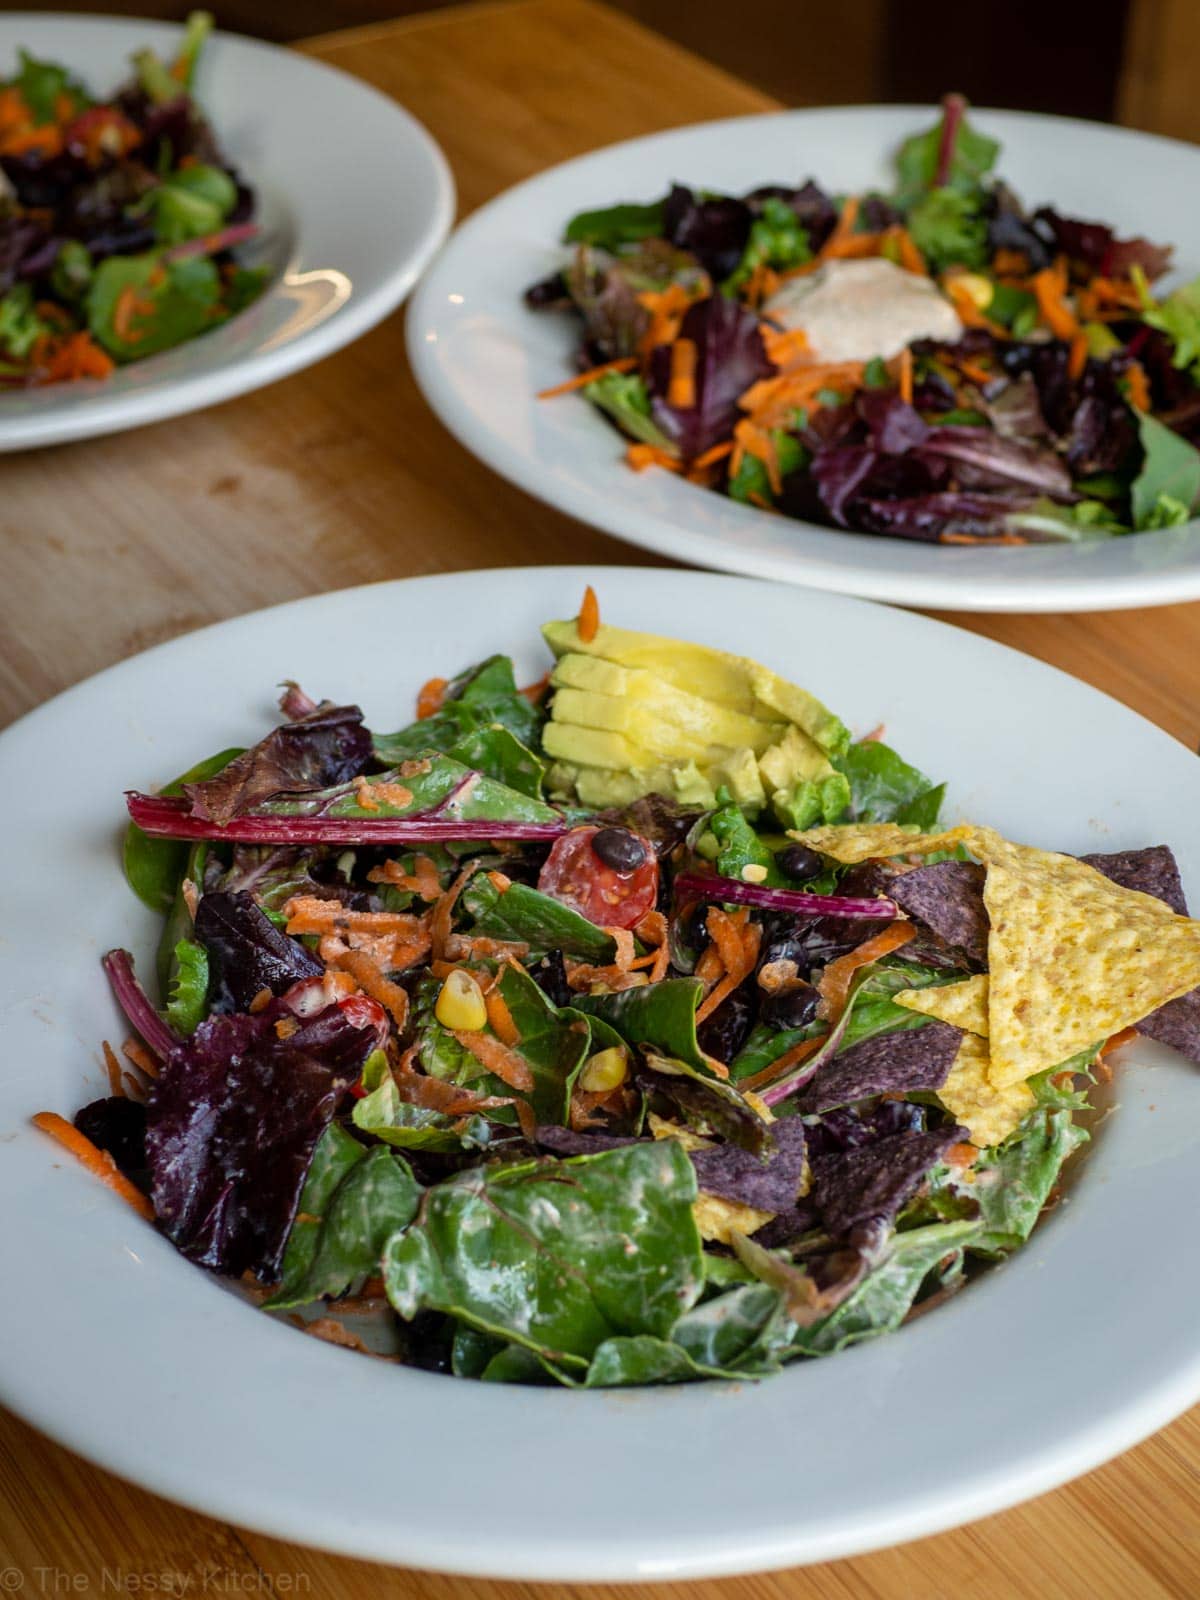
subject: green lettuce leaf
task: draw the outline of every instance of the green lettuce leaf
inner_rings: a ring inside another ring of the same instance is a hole
[[[645,381],[639,373],[622,373],[610,371],[584,387],[581,392],[591,402],[613,419],[624,434],[636,440],[676,455],[677,448],[652,419],[651,402]]]
[[[694,978],[679,978],[609,994],[582,996],[576,1003],[577,1009],[606,1023],[628,1044],[642,1046],[691,1068],[705,1078],[712,1078],[710,1063],[697,1042],[695,1016],[703,991],[703,985]]]
[[[166,1022],[179,1034],[190,1037],[207,1014],[207,995],[209,979],[209,963],[207,949],[194,939],[182,938],[175,944],[173,956],[173,971],[166,1008]]]
[[[503,894],[483,871],[470,880],[459,901],[463,910],[473,919],[472,934],[528,944],[534,960],[552,950],[595,965],[606,965],[614,960],[617,946],[612,936],[562,902],[516,881]]]
[[[482,1331],[567,1367],[584,1369],[605,1339],[646,1334],[663,1339],[698,1297],[705,1282],[701,1246],[692,1211],[696,1188],[692,1164],[677,1141],[667,1140],[615,1148],[598,1155],[465,1172],[426,1192],[418,1217],[407,1230],[394,1235],[384,1251],[384,1275],[390,1300],[403,1319],[428,1309],[445,1312]]]
[[[363,1067],[362,1084],[369,1092],[355,1103],[351,1119],[357,1128],[394,1147],[451,1153],[463,1150],[479,1150],[487,1147],[492,1137],[488,1122],[480,1115],[456,1119],[426,1108],[410,1105],[401,1098],[383,1052],[377,1051],[370,1056]]]
[[[417,721],[393,734],[373,734],[374,752],[380,762],[390,767],[434,751],[449,752],[464,736],[499,723],[531,753],[538,745],[542,714],[517,688],[511,659],[498,654],[467,670],[448,685],[440,709],[431,716]]]
[[[131,822],[125,829],[123,848],[123,867],[128,884],[148,908],[164,915],[171,911],[189,856],[189,845],[185,842],[150,837]],[[182,793],[184,784],[204,781],[218,773],[243,751],[241,747],[234,747],[220,752],[198,763],[159,791],[163,796],[176,796]]]
[[[834,763],[849,781],[851,794],[850,804],[856,820],[864,822],[893,822],[918,825],[923,831],[936,826],[946,785],[935,785],[920,771],[907,763],[893,750],[881,741],[871,740],[854,744]]]
[[[202,254],[171,261],[158,249],[140,254],[109,257],[96,267],[85,300],[88,329],[100,345],[119,362],[133,361],[172,348],[212,328],[224,315],[220,274],[214,262]],[[139,308],[127,327],[117,313],[127,290],[133,290]]]
[[[1134,527],[1139,531],[1155,526],[1162,526],[1163,500],[1183,506],[1188,517],[1193,514],[1200,499],[1200,450],[1148,413],[1138,415],[1139,434],[1145,454],[1142,467],[1130,490]]]
[[[662,237],[664,228],[664,201],[648,204],[625,203],[599,210],[579,213],[568,222],[563,235],[564,242],[597,246],[615,252],[620,246],[639,242],[645,239]]]

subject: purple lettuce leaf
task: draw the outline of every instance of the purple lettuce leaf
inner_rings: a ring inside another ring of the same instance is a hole
[[[1065,501],[1075,498],[1070,474],[1060,458],[1049,450],[976,427],[953,425],[932,429],[918,452],[923,457],[939,457],[953,464],[957,480],[963,488],[1004,489],[1016,486],[1034,493]]]
[[[838,209],[831,197],[811,178],[798,188],[776,185],[762,186],[744,197],[754,214],[761,212],[763,202],[769,199],[781,200],[788,205],[807,232],[810,247],[815,254],[824,245],[837,223]],[[886,205],[879,197],[871,196],[864,200],[862,215],[864,225],[870,228],[882,228],[888,223],[869,220],[871,216],[883,214],[868,210],[873,204]]]
[[[697,257],[714,280],[725,279],[736,269],[743,255],[754,219],[752,209],[745,201],[729,197],[699,199],[693,191],[680,185],[674,185],[664,203],[664,234],[672,245]]]
[[[358,707],[321,705],[309,714],[279,726],[256,745],[233,760],[211,779],[183,786],[195,817],[223,825],[277,795],[319,791],[350,780],[362,773],[372,758],[372,743]]]
[[[855,397],[855,409],[866,427],[870,446],[884,455],[901,455],[925,443],[931,430],[914,406],[907,403],[894,390],[864,389]]]
[[[802,1114],[821,1113],[886,1093],[906,1093],[919,1090],[937,1091],[946,1080],[962,1039],[962,1030],[937,1020],[924,1025],[869,1037],[828,1061],[796,1102]]]
[[[950,532],[984,538],[1004,535],[1007,531],[1006,519],[1011,513],[1027,510],[1037,497],[1029,494],[986,494],[959,492],[936,492],[923,495],[892,499],[859,498],[853,505],[850,526],[866,532],[927,542],[940,542],[943,534]]]
[[[1135,265],[1141,268],[1149,280],[1153,281],[1169,269],[1174,247],[1156,245],[1141,237],[1122,240],[1117,238],[1113,229],[1105,224],[1066,217],[1049,207],[1041,207],[1034,213],[1034,221],[1039,230],[1051,243],[1054,251],[1081,263],[1093,272],[1106,277],[1127,276]]]
[[[202,1022],[192,1038],[172,1052],[150,1090],[147,1105],[146,1151],[157,1219],[180,1251],[200,1264],[229,1275],[249,1271],[261,1280],[275,1279],[317,1140],[331,1121],[377,1038],[373,1027],[355,1028],[336,1007],[329,1007],[286,1039],[278,1038],[270,1015],[213,1017]]]
[[[652,355],[650,377],[653,419],[688,461],[728,436],[739,417],[738,400],[745,391],[775,370],[767,357],[757,316],[736,301],[718,293],[690,306],[681,323],[680,337],[691,340],[696,346],[695,405],[688,408],[673,407],[667,399],[670,365],[669,347],[660,346]]]
[[[323,975],[324,966],[299,942],[274,925],[246,891],[205,893],[197,908],[193,935],[208,952],[210,975],[209,1001],[214,1010],[244,1012],[264,988],[278,997],[298,981]]]
[[[932,1132],[918,1133],[905,1132],[838,1153],[819,1155],[812,1159],[812,1199],[828,1232],[837,1239],[847,1236],[854,1228],[880,1221],[890,1222],[902,1206],[915,1194],[925,1177],[949,1147],[964,1135],[953,1126]]]
[[[987,869],[973,862],[945,861],[899,874],[893,882],[891,891],[895,900],[908,914],[950,945],[960,950],[980,967],[986,965],[989,922],[982,897]]]

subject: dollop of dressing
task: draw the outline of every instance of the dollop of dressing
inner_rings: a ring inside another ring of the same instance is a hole
[[[765,304],[762,311],[785,329],[803,329],[812,353],[822,361],[864,361],[895,356],[915,340],[925,338],[952,343],[962,336],[963,326],[953,307],[930,279],[909,272],[882,257],[830,261],[813,273],[790,280]]]

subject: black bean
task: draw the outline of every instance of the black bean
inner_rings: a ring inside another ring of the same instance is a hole
[[[612,870],[622,875],[630,875],[646,862],[648,851],[646,843],[629,830],[619,827],[606,827],[599,830],[592,838],[592,848],[601,861]]]
[[[796,986],[782,989],[773,995],[765,996],[761,1004],[760,1015],[762,1020],[779,1029],[787,1029],[804,1027],[815,1018],[820,999],[817,988],[803,981]]]
[[[783,873],[794,881],[801,882],[806,881],[818,875],[823,869],[823,859],[816,851],[802,844],[794,843],[781,850],[776,857],[776,864]]]

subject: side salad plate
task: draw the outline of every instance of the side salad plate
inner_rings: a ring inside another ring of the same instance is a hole
[[[0,736],[0,868],[21,934],[0,943],[0,1198],[7,1212],[0,1266],[23,1300],[0,1340],[0,1399],[56,1440],[157,1493],[284,1538],[416,1567],[520,1579],[622,1580],[714,1575],[831,1558],[938,1531],[1044,1491],[1126,1449],[1200,1398],[1191,1204],[1200,1138],[1200,943],[1196,757],[1128,710],[1038,661],[902,611],[720,575],[552,567],[428,577],[320,596],[208,628],[118,665],[44,706]]]
[[[100,435],[214,404],[298,371],[367,331],[400,303],[444,238],[454,215],[454,187],[445,159],[427,132],[402,107],[348,75],[288,50],[212,30],[212,16],[198,11],[181,27],[135,20],[15,12],[0,18],[0,452]]]
[[[468,219],[422,283],[408,314],[409,349],[420,384],[444,422],[471,451],[530,493],[635,543],[698,564],[900,603],[968,610],[1069,611],[1168,603],[1200,596],[1200,231],[1177,203],[1200,175],[1195,148],[1110,126],[973,108],[951,93],[939,108],[852,108],[787,112],[692,126],[596,151],[519,184]]]

